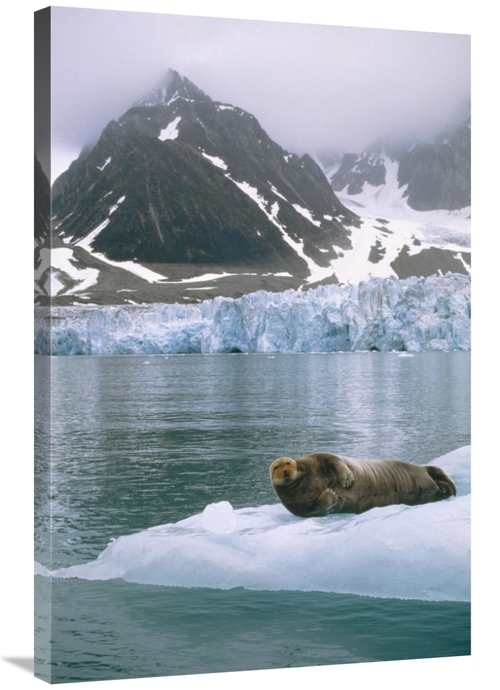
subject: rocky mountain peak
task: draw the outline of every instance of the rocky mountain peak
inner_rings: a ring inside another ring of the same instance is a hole
[[[181,75],[173,69],[169,69],[162,83],[156,90],[134,103],[134,107],[151,107],[159,105],[168,105],[173,102],[178,98],[182,98],[188,100],[198,99],[207,100],[211,100],[208,96],[187,78]]]
[[[81,157],[53,183],[53,241],[59,244],[62,257],[69,255],[86,267],[77,272],[72,263],[68,269],[81,279],[78,284],[58,272],[59,299],[75,300],[75,290],[88,289],[82,272],[88,267],[98,274],[97,282],[80,298],[102,303],[128,299],[127,291],[133,290],[135,300],[168,301],[180,298],[193,299],[198,281],[204,298],[203,275],[219,274],[239,277],[218,292],[229,296],[264,288],[278,290],[325,282],[337,282],[332,262],[351,247],[351,228],[359,223],[358,217],[339,202],[317,163],[308,155],[290,154],[270,138],[253,115],[232,104],[215,101],[175,70],[170,70],[159,87],[105,127],[97,143],[85,157]],[[220,285],[209,284],[212,297]]]

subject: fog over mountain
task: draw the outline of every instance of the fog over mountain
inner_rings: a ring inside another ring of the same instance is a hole
[[[300,157],[284,149],[267,134],[254,115],[235,105],[216,101],[181,74],[170,69],[161,87],[135,102],[119,119],[108,122],[95,146],[87,148],[52,185],[51,248],[44,246],[42,224],[35,254],[37,302],[67,305],[172,302],[199,302],[217,295],[235,298],[257,290],[307,289],[316,284],[354,284],[371,277],[398,278],[449,273],[470,273],[470,124],[467,120],[452,136],[447,134],[430,143],[396,151],[378,146],[360,155],[345,154],[340,165],[322,169],[308,153]],[[39,172],[35,207],[43,218],[48,183]]]
[[[196,17],[54,7],[52,11],[52,124],[53,138],[52,181],[65,169],[86,144],[95,143],[105,125],[125,112],[133,102],[159,85],[169,67],[178,70],[216,100],[234,103],[254,114],[269,135],[289,150],[301,154],[335,149],[358,151],[379,137],[416,137],[437,133],[452,120],[461,118],[470,97],[470,36],[461,35]]]

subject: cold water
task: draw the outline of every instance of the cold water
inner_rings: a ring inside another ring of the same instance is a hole
[[[385,550],[379,559],[399,568],[398,577],[384,588],[377,579],[375,540],[349,523],[349,547],[337,547],[335,516],[308,522],[281,514],[269,481],[268,466],[276,457],[326,450],[356,457],[397,458],[423,464],[470,444],[470,355],[466,352],[429,352],[410,355],[393,353],[60,357],[38,357],[37,449],[36,550],[37,571],[36,674],[60,682],[457,655],[470,654],[470,609],[466,578],[468,531],[467,495],[427,507],[375,509],[389,513],[361,516],[369,529],[378,519]],[[281,521],[250,558],[260,574],[259,587],[239,576],[249,567],[233,535],[210,534],[202,552],[189,534],[168,555],[169,566],[177,558],[186,583],[158,576],[158,547],[146,543],[146,535],[180,532],[177,523],[202,513],[210,503],[229,502],[237,514],[248,508],[257,521],[278,510]],[[324,550],[338,548],[338,555],[327,552],[323,571],[308,580],[308,544],[313,532]],[[121,556],[112,558],[109,578],[90,579],[89,572],[112,539]],[[283,560],[281,550],[300,558],[300,578],[284,581],[275,565]],[[412,542],[395,545],[387,535],[401,533],[400,520],[422,540],[414,560],[408,560]],[[439,588],[430,592],[418,574],[438,565],[442,548],[446,549],[446,575],[436,570]],[[370,588],[351,583],[369,548],[372,552]],[[328,562],[344,569],[344,585],[329,585]],[[280,530],[288,520],[294,531],[280,543]],[[51,370],[52,390],[43,387]],[[218,557],[219,575],[209,572]],[[69,567],[71,578],[56,575]],[[449,569],[450,558],[462,565]],[[185,558],[190,543],[195,554]]]

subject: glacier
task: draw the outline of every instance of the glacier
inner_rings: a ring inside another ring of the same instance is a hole
[[[178,522],[158,526],[113,540],[95,561],[50,571],[40,564],[35,562],[35,573],[45,577],[102,580],[119,578],[140,584],[225,589],[240,587],[256,590],[292,590],[332,592],[386,598],[414,599],[430,601],[470,601],[470,446],[465,446],[432,461],[452,476],[457,485],[458,496],[441,502],[419,506],[396,505],[373,509],[360,515],[339,514],[318,518],[299,518],[292,515],[280,504],[235,509],[226,501],[208,505],[203,512]]]
[[[395,351],[406,352],[470,350],[470,275],[448,273],[424,278],[373,278],[355,285],[325,285],[307,290],[289,290],[279,293],[260,291],[236,299],[219,297],[192,304],[168,304],[47,307],[38,307],[35,316],[35,353],[42,355],[81,355],[227,353],[278,353],[361,351]]]

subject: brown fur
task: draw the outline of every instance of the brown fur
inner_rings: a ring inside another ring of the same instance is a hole
[[[418,505],[443,500],[456,495],[456,486],[442,469],[432,466],[422,466],[398,460],[358,460],[323,452],[316,452],[295,460],[283,456],[270,465],[271,482],[279,499],[291,513],[300,517],[316,517],[334,513],[361,513],[373,508],[395,504]]]

